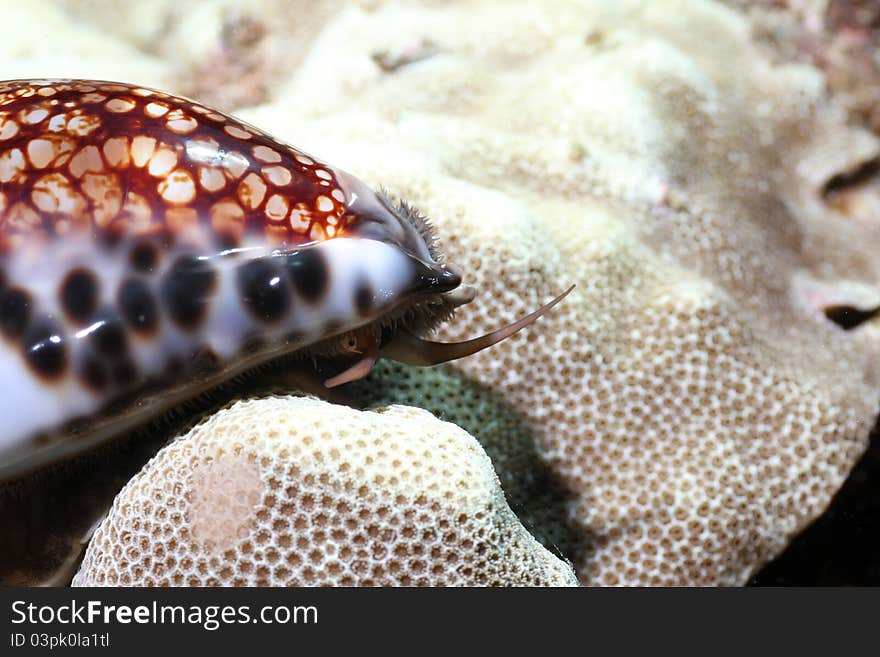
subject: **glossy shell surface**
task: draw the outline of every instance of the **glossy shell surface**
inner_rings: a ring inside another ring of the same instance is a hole
[[[0,477],[49,445],[78,451],[77,441],[99,441],[258,363],[383,319],[416,296],[454,289],[461,279],[435,262],[430,247],[413,222],[359,180],[222,113],[183,98],[136,86],[94,81],[44,80],[0,82],[0,418]]]

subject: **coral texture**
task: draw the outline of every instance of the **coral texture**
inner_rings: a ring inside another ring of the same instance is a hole
[[[443,330],[442,338],[462,339],[511,320],[576,282],[578,287],[552,314],[524,333],[458,365],[425,370],[385,364],[347,391],[365,406],[401,403],[423,407],[467,430],[486,447],[513,508],[533,534],[571,559],[583,584],[741,584],[825,508],[865,446],[880,400],[880,325],[872,320],[845,330],[825,315],[832,307],[866,311],[880,305],[880,224],[869,200],[831,203],[827,193],[841,175],[862,169],[880,154],[876,136],[850,125],[847,111],[827,96],[824,73],[808,65],[779,62],[764,41],[757,43],[745,15],[708,0],[635,1],[383,2],[370,0],[311,15],[308,51],[292,57],[290,66],[259,67],[249,43],[285,43],[277,34],[295,19],[281,8],[271,21],[259,14],[260,3],[242,3],[231,24],[247,27],[225,51],[224,21],[196,21],[204,2],[182,9],[152,55],[133,56],[127,76],[121,58],[93,60],[81,43],[70,50],[76,75],[138,77],[145,65],[173,91],[196,90],[262,128],[414,203],[434,220],[442,247],[478,289],[478,297]],[[249,71],[227,91],[228,74],[209,65],[219,48]],[[181,60],[174,39],[193,24],[205,27]],[[94,30],[107,3],[92,0],[77,30]],[[122,576],[121,555],[101,556],[102,571]],[[158,25],[162,3],[142,3],[137,11],[154,17],[139,24]],[[59,74],[32,59],[28,75]],[[199,541],[214,541],[207,525],[195,523]],[[241,465],[240,482],[254,481],[251,466]],[[96,542],[86,567],[98,566]]]
[[[497,585],[577,585],[572,568],[545,549],[525,530],[507,504],[492,465],[477,442],[464,431],[417,408],[391,407],[379,412],[363,412],[313,399],[287,397],[241,402],[220,412],[161,451],[119,494],[107,519],[96,531],[73,585]]]
[[[533,487],[532,470],[505,472],[521,453],[500,428],[518,422],[536,442],[526,453],[560,492],[545,512],[531,504],[525,523],[548,543],[561,535],[584,584],[738,584],[784,547],[789,539],[823,510],[866,445],[878,404],[878,326],[866,324],[845,332],[822,312],[830,306],[874,307],[878,302],[878,226],[825,205],[820,192],[830,179],[878,155],[874,136],[847,126],[846,115],[825,98],[820,73],[804,66],[773,66],[750,39],[747,21],[733,12],[703,1],[613,8],[601,3],[506,6],[476,5],[342,14],[316,43],[314,54],[272,105],[247,113],[254,120],[283,132],[281,112],[321,79],[325,91],[306,114],[314,148],[414,202],[434,219],[450,258],[473,276],[479,295],[442,336],[459,339],[509,320],[575,281],[577,291],[535,330],[459,364],[448,386],[433,372],[381,369],[360,389],[364,402],[421,404],[462,425],[504,457],[495,461],[512,501],[528,497],[516,489]],[[405,48],[418,40],[438,44],[438,54],[393,72],[368,71],[367,54]],[[503,398],[507,407],[483,403],[483,389]],[[567,520],[559,532],[560,506]]]

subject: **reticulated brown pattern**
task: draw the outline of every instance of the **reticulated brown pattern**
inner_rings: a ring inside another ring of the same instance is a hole
[[[221,240],[237,245],[246,233],[262,235],[271,246],[295,245],[332,238],[344,225],[345,197],[330,167],[229,116],[195,102],[158,91],[126,84],[91,81],[42,80],[0,82],[0,250],[6,251],[43,238],[79,233],[117,239],[124,236],[166,234],[185,236],[201,227],[210,230]]]

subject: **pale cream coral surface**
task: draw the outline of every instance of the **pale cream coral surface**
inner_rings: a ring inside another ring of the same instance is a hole
[[[508,506],[490,461],[477,442],[463,430],[420,409],[393,406],[380,412],[363,412],[309,398],[286,397],[241,402],[218,413],[160,452],[118,495],[107,520],[97,529],[73,585],[90,585],[244,585],[441,586],[464,585],[506,586],[577,585],[572,567],[550,553],[528,533]]]
[[[823,510],[864,448],[880,402],[880,328],[875,321],[844,332],[822,312],[834,304],[868,308],[880,304],[880,220],[826,205],[822,193],[829,180],[879,156],[876,137],[848,124],[846,114],[826,95],[822,74],[810,67],[772,64],[741,14],[705,0],[544,2],[469,0],[461,2],[363,2],[328,6],[268,19],[256,3],[242,3],[222,20],[194,21],[204,2],[182,9],[161,45],[112,71],[103,60],[70,70],[149,83],[145,65],[173,91],[194,91],[270,132],[411,202],[431,216],[448,259],[462,267],[479,294],[441,333],[444,339],[469,337],[518,317],[575,282],[577,289],[549,317],[498,347],[448,367],[425,370],[386,365],[349,391],[365,406],[399,403],[425,407],[470,431],[488,450],[511,504],[531,533],[572,560],[583,584],[741,584]],[[310,21],[307,39],[286,68],[278,30]],[[86,564],[120,578],[126,570],[96,543]],[[210,65],[221,51],[246,63],[247,74],[233,80]],[[75,11],[77,30],[99,30],[102,2],[89,2],[94,11]],[[253,40],[229,37],[229,15],[263,35]],[[131,520],[121,501],[99,533]],[[114,49],[150,40],[129,26]],[[131,487],[160,486],[155,463]],[[188,33],[183,24],[204,27],[187,49],[173,44]],[[90,51],[75,40],[69,54],[74,62],[89,62]],[[211,543],[211,523],[196,523],[190,530]],[[35,58],[30,76],[59,73]],[[136,3],[141,13],[162,12],[163,3]],[[211,517],[212,501],[189,500]],[[221,576],[208,562],[200,581]],[[242,482],[256,475],[249,465],[241,465]],[[236,471],[231,460],[215,467]],[[96,576],[85,567],[79,581]],[[197,85],[186,72],[201,71]],[[230,38],[242,52],[230,55]]]
[[[868,307],[878,302],[878,224],[857,223],[822,204],[820,189],[832,177],[878,155],[874,136],[846,125],[846,118],[823,94],[821,75],[807,67],[772,67],[751,43],[747,23],[735,13],[706,2],[623,4],[613,3],[504,4],[456,5],[371,13],[352,10],[330,25],[307,63],[274,104],[246,114],[282,132],[281,110],[311,89],[322,88],[315,111],[304,111],[315,135],[289,130],[312,148],[417,204],[434,219],[450,259],[464,268],[481,293],[449,326],[443,337],[463,338],[511,320],[574,282],[579,287],[565,303],[528,333],[455,366],[471,380],[471,386],[431,385],[437,374],[383,369],[363,389],[363,399],[427,405],[495,445],[508,410],[487,408],[472,387],[485,385],[516,411],[536,442],[538,462],[548,464],[552,479],[564,492],[570,553],[585,584],[740,584],[823,509],[865,446],[878,403],[877,325],[845,332],[824,317],[824,306],[850,302]],[[439,43],[440,54],[389,75],[369,71],[367,55],[381,48],[404,49],[409,39]],[[340,75],[332,62],[351,61]]]

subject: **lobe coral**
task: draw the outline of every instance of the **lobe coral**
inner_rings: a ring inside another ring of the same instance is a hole
[[[391,407],[380,413],[359,411],[309,398],[272,397],[239,403],[220,412],[159,453],[118,495],[108,518],[97,530],[73,585],[260,586],[301,585],[383,586],[394,585],[572,586],[578,584],[571,567],[545,549],[524,528],[507,505],[490,461],[477,442],[461,429],[414,408]]]

